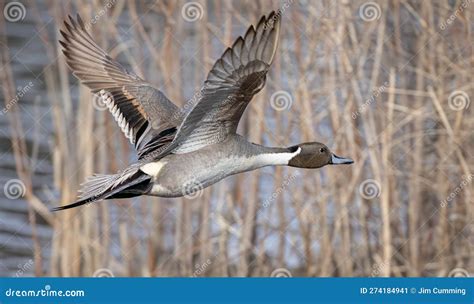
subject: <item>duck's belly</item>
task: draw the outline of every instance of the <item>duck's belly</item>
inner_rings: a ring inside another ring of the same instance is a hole
[[[251,163],[244,157],[216,157],[212,159],[208,157],[202,157],[194,154],[192,155],[170,155],[161,160],[154,165],[148,165],[158,170],[157,174],[154,174],[153,185],[149,195],[165,197],[175,197],[188,196],[192,197],[207,187],[219,181],[228,176],[253,169]]]

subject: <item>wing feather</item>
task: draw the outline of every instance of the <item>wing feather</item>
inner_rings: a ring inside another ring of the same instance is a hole
[[[69,16],[69,21],[65,21],[65,30],[60,31],[64,40],[60,42],[68,65],[72,70],[74,75],[104,102],[124,134],[139,151],[152,138],[164,130],[179,125],[183,117],[178,107],[174,104],[159,90],[136,75],[128,71],[119,63],[113,59],[101,48],[96,43],[86,29],[79,15],[76,20]]]
[[[208,75],[204,85],[198,102],[186,116],[177,130],[173,139],[161,147],[160,152],[153,157],[162,157],[169,153],[185,153],[194,151],[208,145],[224,141],[230,134],[235,133],[240,119],[245,109],[255,94],[259,92],[264,86],[267,73],[273,60],[278,44],[280,24],[280,16],[273,12],[267,17],[262,17],[256,27],[250,26],[243,37],[237,38],[232,47],[227,49],[215,63]]]

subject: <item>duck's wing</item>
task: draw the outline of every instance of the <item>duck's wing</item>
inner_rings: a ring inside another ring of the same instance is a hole
[[[185,153],[197,150],[205,146],[224,141],[228,135],[235,133],[240,119],[245,109],[255,94],[261,90],[265,83],[266,76],[275,55],[278,43],[281,16],[273,12],[267,17],[263,16],[256,27],[250,26],[245,35],[237,39],[231,48],[227,49],[222,56],[214,65],[209,73],[202,90],[201,98],[184,119],[173,140],[161,154],[172,153]]]
[[[159,90],[136,75],[128,71],[120,64],[109,56],[93,39],[87,31],[79,15],[76,20],[69,16],[69,22],[65,20],[65,31],[60,31],[65,41],[60,41],[68,65],[78,79],[102,99],[125,135],[140,153],[141,148],[150,140],[154,138],[162,131],[180,124],[182,120],[181,110]]]

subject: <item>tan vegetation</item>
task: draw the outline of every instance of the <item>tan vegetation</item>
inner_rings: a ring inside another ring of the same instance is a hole
[[[59,201],[42,201],[31,187],[34,170],[21,160],[31,151],[24,144],[22,119],[28,119],[17,104],[7,103],[15,98],[16,76],[9,64],[13,55],[7,48],[1,48],[3,98],[10,109],[0,119],[9,119],[18,176],[25,184],[33,240],[38,220],[46,223],[55,231],[50,243],[36,243],[33,251],[35,275],[90,276],[102,268],[110,269],[115,276],[268,276],[277,269],[285,268],[294,276],[447,276],[455,267],[474,272],[473,150],[474,146],[473,83],[473,4],[469,2],[423,1],[381,1],[374,7],[375,17],[365,11],[367,1],[197,1],[204,11],[195,21],[184,20],[182,9],[185,1],[132,2],[74,0],[70,6],[48,1],[41,5],[30,2],[26,9],[35,24],[49,59],[38,78],[47,91],[54,132],[51,159],[54,170],[54,186],[60,192]],[[354,165],[310,170],[287,168],[268,168],[235,176],[206,189],[195,199],[166,199],[146,197],[135,200],[109,201],[54,214],[48,212],[49,207],[74,201],[79,184],[92,173],[113,173],[134,160],[129,156],[134,152],[107,111],[102,111],[87,89],[73,78],[59,50],[58,33],[67,14],[79,13],[86,20],[91,17],[90,32],[110,54],[164,91],[170,99],[182,106],[189,105],[215,59],[260,16],[279,8],[283,18],[280,47],[265,87],[251,104],[241,123],[240,132],[252,141],[274,146],[286,146],[313,140],[325,142],[335,153],[355,159]],[[0,19],[0,45],[8,45],[8,29],[14,26]],[[287,91],[283,105],[272,105],[272,95],[279,91]]]

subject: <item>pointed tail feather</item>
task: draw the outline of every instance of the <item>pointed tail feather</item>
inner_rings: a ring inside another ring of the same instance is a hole
[[[51,208],[51,211],[54,212],[62,210],[64,210],[80,206],[82,205],[91,203],[102,199],[98,198],[89,198],[87,199],[81,199],[75,202],[64,206],[60,206]]]
[[[71,204],[52,208],[53,212],[72,208],[110,198],[123,198],[146,194],[151,186],[150,182],[151,178],[150,176],[138,170],[138,171],[112,175],[95,175],[87,179],[85,183],[81,185],[79,200]]]

